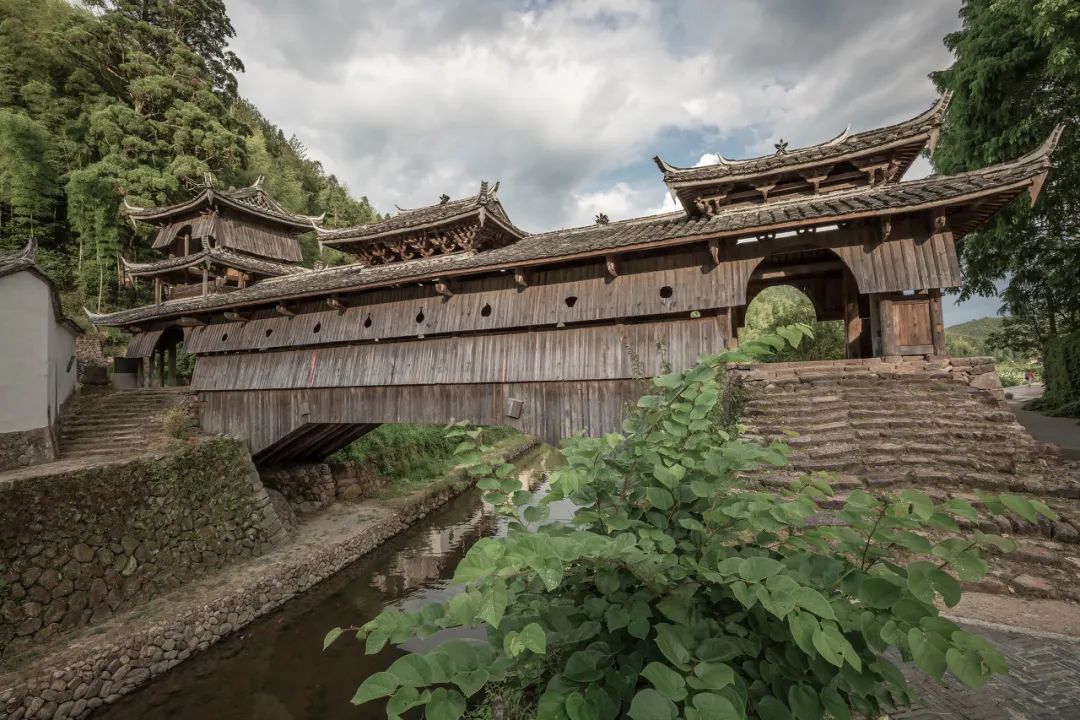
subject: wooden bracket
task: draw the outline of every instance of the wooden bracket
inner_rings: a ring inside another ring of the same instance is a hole
[[[435,279],[434,286],[437,293],[445,297],[452,297],[454,294],[445,280],[441,279]]]
[[[224,316],[226,320],[234,322],[241,322],[245,323],[249,321],[249,319],[247,316],[235,311],[225,311]]]
[[[892,230],[892,217],[887,215],[880,218],[880,227],[881,233],[880,242],[886,242],[890,237]]]
[[[609,276],[613,278],[618,277],[618,272],[615,255],[608,255],[605,257],[606,269]]]
[[[291,317],[295,316],[295,313],[287,309],[284,302],[279,302],[276,307],[275,310],[277,314],[282,316]]]
[[[948,225],[948,218],[945,212],[944,208],[937,208],[932,211],[930,218],[931,219],[930,228],[931,234],[937,234],[945,231]]]
[[[1047,178],[1048,172],[1043,172],[1034,178],[1028,189],[1029,196],[1032,206],[1035,204]]]
[[[523,288],[529,287],[528,284],[525,272],[522,268],[514,268],[514,278],[517,285]]]
[[[176,324],[181,327],[197,327],[206,325],[205,322],[195,317],[189,316],[182,316],[177,319]]]
[[[327,304],[331,309],[337,310],[339,314],[343,313],[348,309],[348,305],[340,299],[337,294],[333,294],[325,300]]]
[[[720,251],[719,242],[716,238],[708,239],[708,249],[714,264],[719,266],[720,262]]]
[[[778,181],[774,181],[754,186],[756,190],[762,194],[763,201],[767,201],[768,199],[769,192],[776,187]]]

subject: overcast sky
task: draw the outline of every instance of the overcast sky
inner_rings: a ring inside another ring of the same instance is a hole
[[[958,27],[959,0],[747,0],[659,2],[644,0],[227,0],[236,35],[233,45],[248,69],[239,79],[241,92],[288,134],[297,134],[314,158],[382,212],[434,203],[442,192],[458,197],[475,193],[481,180],[501,181],[500,197],[514,222],[530,232],[591,223],[597,211],[618,219],[674,209],[651,157],[658,154],[675,165],[696,165],[717,152],[734,159],[768,153],[781,137],[793,147],[823,141],[850,125],[855,132],[908,118],[926,109],[937,97],[927,74],[950,63],[941,37]],[[948,323],[994,313],[997,302],[951,307]],[[929,171],[921,160],[908,177]]]

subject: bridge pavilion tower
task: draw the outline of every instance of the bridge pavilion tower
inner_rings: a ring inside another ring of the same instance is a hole
[[[302,255],[298,234],[313,229],[322,218],[289,213],[264,190],[262,176],[250,187],[224,189],[214,187],[211,176],[207,176],[198,193],[188,201],[160,208],[141,208],[125,203],[126,213],[133,223],[149,224],[157,228],[152,247],[165,257],[153,260],[135,262],[122,258],[126,279],[149,278],[153,280],[155,307],[168,301],[226,293],[247,287],[269,278],[310,273],[301,265]],[[165,362],[168,357],[167,383],[176,383],[176,349],[184,334],[179,325],[143,335],[129,347],[127,358],[157,357],[160,382],[166,383]]]

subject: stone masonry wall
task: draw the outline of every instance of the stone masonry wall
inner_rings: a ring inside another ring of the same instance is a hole
[[[247,452],[237,442],[223,437],[195,442],[170,455],[0,482],[0,640],[0,657],[9,657],[65,631],[91,624],[240,558],[258,556],[288,537]]]
[[[917,373],[925,373],[932,378],[952,379],[966,384],[975,390],[984,391],[987,400],[1007,410],[1004,392],[995,370],[994,358],[990,357],[951,358],[942,356],[887,356],[882,358],[852,359],[847,360],[748,364],[734,364],[729,369],[745,383],[780,386],[817,379],[840,372],[852,376],[873,374],[882,377],[900,377]]]
[[[4,433],[0,433],[0,471],[27,466],[50,461],[54,459],[56,455],[55,447],[50,429],[46,427],[28,431]]]
[[[321,462],[310,464],[299,464],[261,468],[260,475],[265,486],[281,493],[295,511],[302,513],[313,512],[333,503],[335,496],[335,486],[329,467]]]

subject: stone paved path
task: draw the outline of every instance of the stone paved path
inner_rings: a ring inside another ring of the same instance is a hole
[[[1031,634],[980,627],[969,627],[995,644],[1005,657],[1010,669],[1010,675],[994,678],[982,691],[971,690],[947,674],[941,683],[923,674],[913,666],[904,669],[921,703],[914,709],[891,716],[897,720],[1080,720],[1080,638]]]

